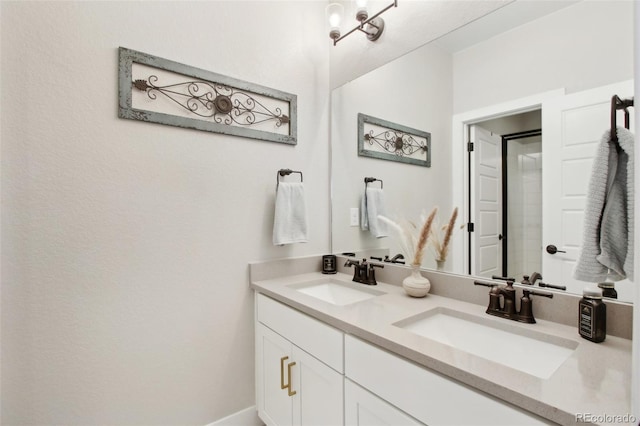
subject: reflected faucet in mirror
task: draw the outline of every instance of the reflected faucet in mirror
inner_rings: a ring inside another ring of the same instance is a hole
[[[382,261],[388,263],[401,264],[405,264],[404,258],[405,259],[403,254],[399,253],[400,254],[396,254],[393,258],[391,258],[387,255],[385,255],[383,259],[383,257],[375,256],[370,256],[371,259],[374,260]]]
[[[542,276],[539,272],[535,272],[530,275],[524,275],[521,284],[534,286],[535,284],[538,280],[542,280]]]

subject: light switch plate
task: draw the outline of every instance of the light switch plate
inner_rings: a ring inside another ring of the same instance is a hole
[[[354,227],[359,226],[359,208],[351,208],[350,211],[350,226]]]

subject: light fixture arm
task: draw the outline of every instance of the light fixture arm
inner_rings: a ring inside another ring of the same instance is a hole
[[[376,40],[382,33],[384,26],[384,20],[378,17],[393,7],[397,7],[398,0],[394,0],[393,2],[380,11],[374,15],[363,21],[357,26],[338,38],[336,38],[332,41],[334,46],[341,40],[345,38],[351,34],[356,31],[361,31],[367,34],[368,39],[372,41]],[[364,26],[368,25],[376,29],[378,31],[372,32],[368,31]]]

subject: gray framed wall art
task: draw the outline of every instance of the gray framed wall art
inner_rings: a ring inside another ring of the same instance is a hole
[[[295,145],[297,141],[297,95],[247,82],[130,49],[119,47],[119,117],[211,132]]]
[[[382,119],[359,113],[358,118],[358,155],[362,156],[411,164],[427,167],[431,166],[431,133],[398,124]]]

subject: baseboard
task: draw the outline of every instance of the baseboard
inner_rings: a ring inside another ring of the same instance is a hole
[[[257,414],[256,406],[252,406],[205,426],[264,426],[264,424],[259,418]]]

